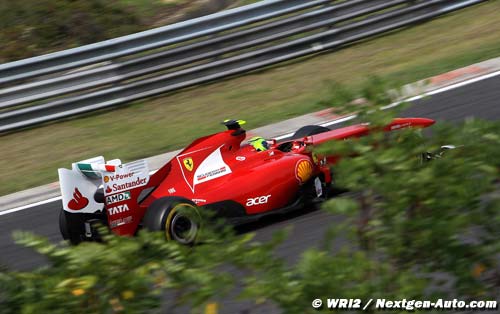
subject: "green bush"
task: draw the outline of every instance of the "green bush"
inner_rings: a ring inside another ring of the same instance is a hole
[[[263,258],[272,247],[247,243],[252,239],[251,235],[235,238],[227,233],[224,241],[206,238],[204,243],[195,249],[165,241],[164,235],[144,232],[133,238],[121,237],[109,235],[105,236],[105,243],[84,243],[77,246],[55,245],[40,237],[27,233],[16,233],[15,237],[18,243],[34,249],[48,258],[49,265],[30,272],[20,272],[8,271],[0,272],[0,313],[43,313],[143,313],[147,312],[154,313],[160,308],[165,291],[173,291],[173,296],[168,306],[172,307],[187,304],[197,309],[213,298],[227,292],[234,279],[230,273],[220,268],[224,265],[245,266],[257,258]]]
[[[378,133],[356,140],[334,142],[322,147],[319,151],[334,151],[343,156],[357,156],[343,159],[335,167],[336,183],[350,190],[353,196],[329,201],[327,207],[330,211],[348,216],[344,230],[353,236],[365,252],[380,254],[396,269],[406,271],[418,268],[422,276],[437,272],[449,274],[456,280],[453,290],[464,298],[493,296],[499,285],[497,269],[499,265],[497,255],[500,251],[500,245],[495,239],[500,238],[500,206],[497,183],[500,176],[500,123],[470,119],[454,124],[438,121],[432,128],[432,137],[425,131],[410,129],[387,133]],[[372,105],[369,111],[359,112],[362,119],[374,126],[383,125],[400,112],[374,111]],[[442,158],[423,163],[420,158],[422,152],[439,150],[441,145],[455,144],[456,149],[446,151]],[[376,90],[372,87],[381,85],[376,79],[361,93],[352,96],[365,96],[368,100],[377,99],[377,107],[388,105],[394,99],[371,95],[367,90]],[[344,98],[346,92],[341,90]]]

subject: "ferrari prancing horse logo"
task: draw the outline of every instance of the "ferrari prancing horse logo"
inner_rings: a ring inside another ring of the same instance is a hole
[[[183,163],[186,168],[188,171],[192,171],[193,169],[193,165],[194,167],[193,161],[191,157],[188,157],[183,159]]]

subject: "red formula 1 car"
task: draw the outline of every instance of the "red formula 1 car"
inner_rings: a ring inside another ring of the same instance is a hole
[[[217,217],[224,217],[232,224],[239,224],[255,220],[272,213],[281,213],[301,208],[306,204],[326,199],[332,182],[330,167],[337,159],[328,156],[317,158],[308,147],[329,141],[364,136],[372,130],[365,123],[332,130],[318,126],[306,126],[298,130],[291,139],[281,142],[274,140],[266,142],[263,149],[256,149],[254,145],[242,144],[246,137],[246,131],[241,127],[242,121],[225,121],[226,131],[197,139],[151,176],[145,160],[123,164],[118,159],[105,162],[102,156],[72,164],[72,169],[59,169],[63,208],[60,217],[60,229],[63,237],[74,242],[94,239],[96,235],[94,223],[104,223],[117,235],[134,235],[140,229],[163,230],[168,238],[185,244],[195,242],[198,231],[198,223],[178,208],[187,206],[195,211],[213,211]],[[433,120],[422,118],[397,118],[383,129],[388,131],[409,127],[426,127],[434,124]]]

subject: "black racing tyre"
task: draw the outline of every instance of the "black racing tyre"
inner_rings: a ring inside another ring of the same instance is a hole
[[[164,231],[167,240],[173,240],[186,245],[194,245],[199,234],[201,217],[200,216],[196,204],[190,200],[182,197],[176,197],[164,197],[156,200],[149,206],[143,219],[143,226],[150,231]]]
[[[307,125],[298,129],[294,134],[291,139],[299,139],[305,137],[322,133],[329,131],[331,131],[329,128],[321,126],[315,125]]]
[[[75,232],[70,229],[69,224],[67,220],[66,213],[63,208],[61,208],[59,216],[59,227],[61,235],[64,240],[68,240],[72,243],[70,244],[75,244],[75,245],[81,242],[81,238],[78,232]]]
[[[60,232],[64,240],[68,240],[70,236],[66,219],[64,209],[61,208],[59,216],[59,226]]]

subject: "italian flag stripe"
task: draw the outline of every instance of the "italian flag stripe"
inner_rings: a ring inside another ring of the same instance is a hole
[[[77,163],[78,168],[82,174],[83,174],[91,178],[99,178],[101,172],[113,172],[116,170],[116,166],[112,165],[99,164],[85,163]]]
[[[93,171],[92,166],[91,164],[85,163],[79,163],[77,164],[79,169],[79,170],[83,172],[86,171]]]
[[[116,166],[112,165],[105,165],[105,167],[106,171],[113,172],[115,172]]]

